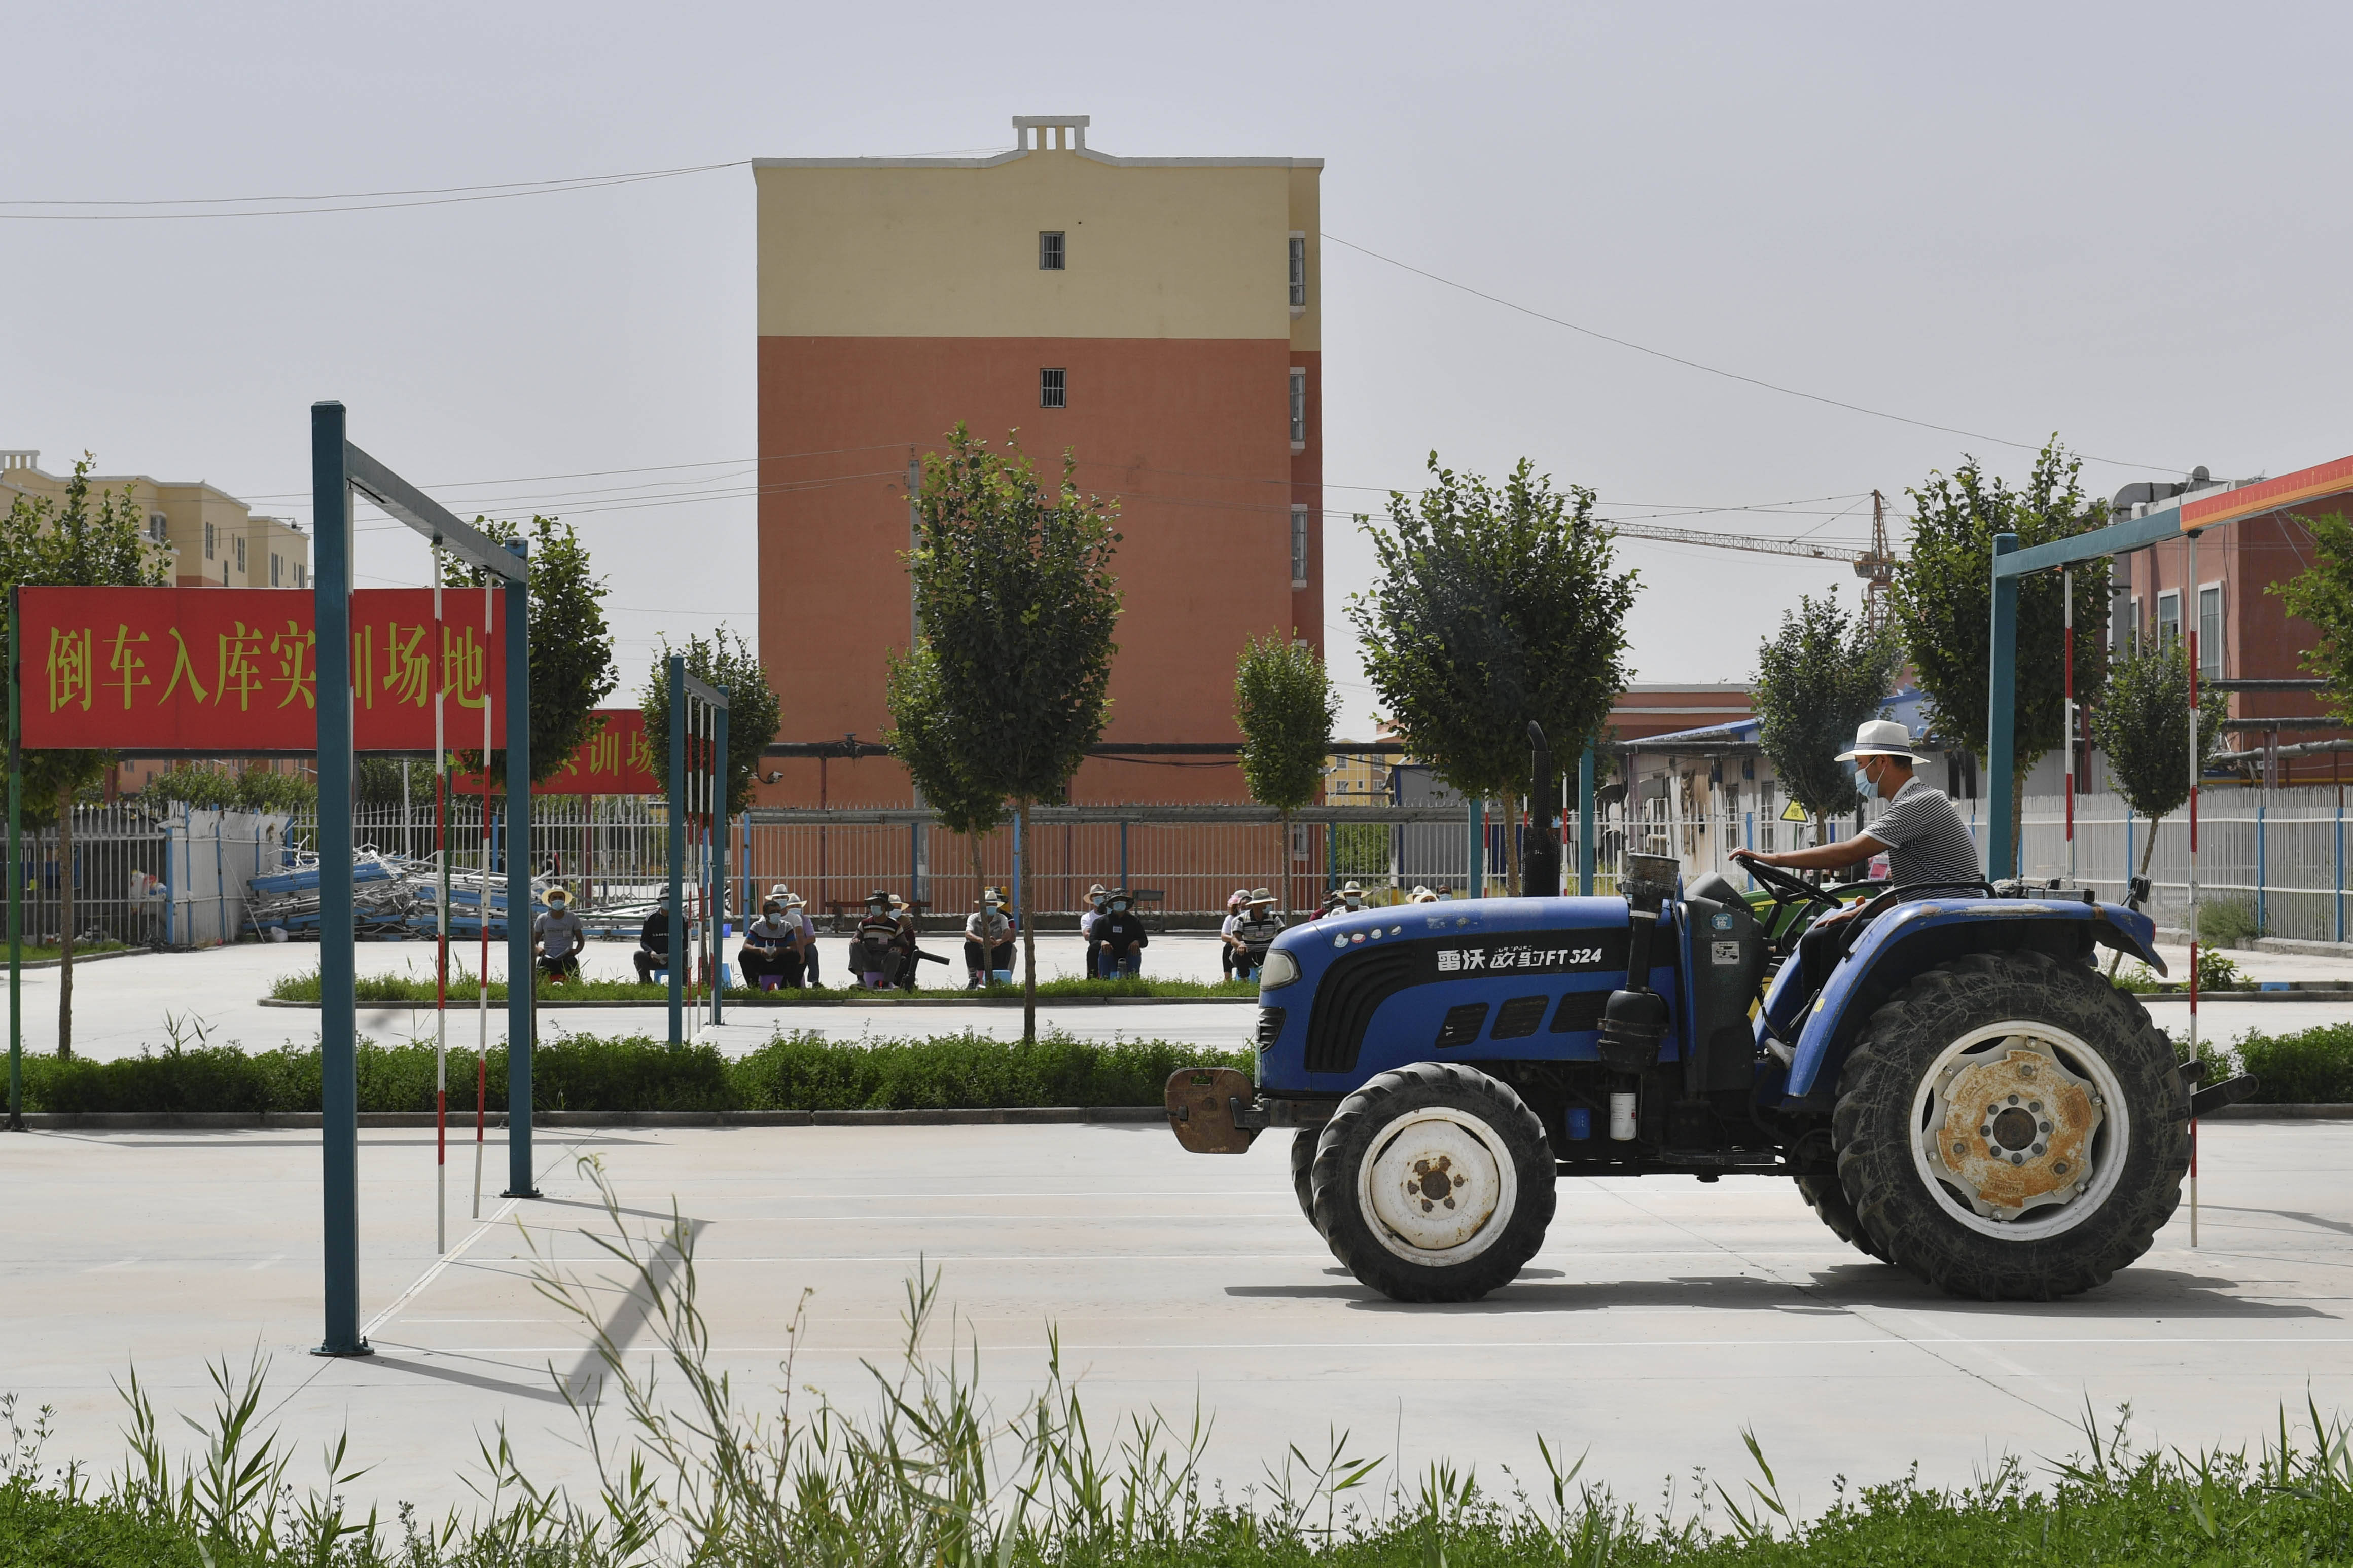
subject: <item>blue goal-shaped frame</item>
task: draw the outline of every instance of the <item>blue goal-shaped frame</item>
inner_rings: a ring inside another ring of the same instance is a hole
[[[370,1354],[359,1320],[357,1275],[355,949],[353,860],[354,746],[350,601],[353,575],[353,496],[354,491],[436,545],[499,579],[505,610],[509,1101],[507,1197],[535,1197],[532,1152],[533,939],[530,859],[530,692],[526,546],[496,542],[459,520],[346,438],[346,409],[337,401],[311,406],[319,801],[317,846],[321,874],[321,1013],[324,1337],[316,1353],[337,1356]]]

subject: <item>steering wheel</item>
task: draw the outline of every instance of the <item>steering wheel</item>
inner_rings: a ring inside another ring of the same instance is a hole
[[[1811,903],[1833,910],[1841,907],[1839,900],[1820,889],[1778,868],[1755,859],[1736,856],[1735,863],[1765,888],[1776,904]]]

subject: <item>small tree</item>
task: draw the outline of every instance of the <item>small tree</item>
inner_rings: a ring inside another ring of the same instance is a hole
[[[781,722],[780,704],[753,648],[723,626],[708,639],[691,636],[682,648],[672,648],[666,637],[639,695],[648,742],[657,759],[655,772],[668,795],[670,717],[668,679],[669,658],[673,654],[682,654],[686,673],[724,693],[728,699],[728,746],[725,765],[724,815],[734,816],[747,809],[765,750],[775,738]]]
[[[882,737],[943,826],[965,837],[976,893],[984,880],[981,843],[1005,821],[1006,797],[967,773],[954,743],[956,728],[947,709],[938,663],[928,648],[919,648],[906,657],[892,654],[885,698],[893,725]]]
[[[144,512],[127,486],[119,493],[92,493],[89,477],[95,458],[87,452],[75,465],[61,504],[47,497],[16,496],[0,535],[0,590],[20,586],[133,586],[170,584],[171,560],[144,538]],[[121,757],[113,751],[44,749],[22,752],[23,810],[27,819],[53,811],[58,826],[60,980],[57,1056],[71,1058],[73,965],[76,916],[72,811],[78,796],[100,784]]]
[[[1933,729],[1986,757],[1991,610],[1990,576],[1994,536],[2010,531],[2024,549],[2092,531],[2106,522],[2105,503],[2085,496],[2077,479],[2081,464],[2054,439],[2039,453],[2024,488],[2013,489],[1969,459],[1950,478],[1940,473],[1909,492],[1915,509],[1908,556],[1895,566],[1893,597],[1896,623],[1932,707]],[[2055,570],[2019,579],[2017,602],[2011,842],[2016,845],[2023,811],[2019,786],[2036,762],[2063,742],[2063,583]],[[2080,702],[2097,697],[2106,671],[2107,561],[2102,558],[2073,564],[2083,590],[2075,595],[2075,693]],[[2008,876],[2010,869],[1989,868],[1989,876]]]
[[[1616,571],[1611,532],[1591,517],[1594,492],[1576,485],[1562,493],[1522,459],[1501,488],[1440,468],[1434,451],[1427,461],[1432,482],[1416,500],[1392,492],[1387,527],[1368,527],[1377,562],[1373,590],[1351,596],[1347,615],[1364,643],[1366,670],[1398,738],[1442,780],[1471,799],[1520,800],[1527,790],[1528,723],[1539,723],[1556,754],[1572,757],[1601,735],[1612,703],[1630,679],[1623,619],[1638,588],[1638,573]],[[1513,862],[1506,872],[1515,891],[1519,868]]]
[[[1815,819],[1820,842],[1825,819],[1857,810],[1862,803],[1849,765],[1833,760],[1851,742],[1858,726],[1881,713],[1901,654],[1893,637],[1839,608],[1834,592],[1818,600],[1806,595],[1796,612],[1785,612],[1777,636],[1760,643],[1752,701],[1762,745],[1785,792]]]
[[[2322,695],[2325,706],[2337,717],[2353,724],[2353,526],[2341,511],[2315,518],[2298,518],[2314,537],[2316,563],[2288,582],[2271,584],[2266,592],[2281,596],[2289,614],[2312,623],[2319,634],[2316,645],[2301,653],[2301,667],[2328,682]]]
[[[1314,801],[1330,750],[1338,703],[1324,664],[1313,647],[1271,635],[1247,643],[1237,663],[1235,721],[1244,738],[1239,763],[1252,798],[1282,813],[1282,909],[1286,918],[1290,912],[1292,813]]]
[[[1022,847],[1019,877],[1029,887],[1027,813],[1035,803],[1063,800],[1071,779],[1107,722],[1109,678],[1121,599],[1111,571],[1117,542],[1116,505],[1077,490],[1074,457],[1065,452],[1059,488],[1042,485],[1030,462],[1012,442],[1001,457],[959,425],[948,435],[948,451],[924,458],[917,544],[910,559],[920,626],[938,681],[939,744],[975,794],[1011,801]],[[1035,1039],[1035,917],[1023,920],[1025,1039]]]
[[[2105,754],[2111,781],[2131,812],[2147,819],[2148,830],[2135,875],[2145,877],[2155,847],[2158,821],[2186,803],[2189,786],[2189,664],[2186,646],[2168,641],[2126,654],[2111,664],[2101,703],[2090,710],[2087,728],[2091,738]],[[2200,693],[2198,769],[2200,773],[2221,746],[2228,707],[2228,694],[2209,687]]]
[[[602,605],[607,584],[591,573],[589,556],[572,526],[551,517],[535,515],[531,521],[527,557],[528,637],[531,683],[530,760],[534,784],[554,776],[598,728],[593,712],[619,685]],[[444,586],[483,586],[490,574],[453,557],[445,562]],[[507,542],[525,537],[513,523],[477,517],[474,525],[495,542]],[[503,750],[493,752],[491,766],[497,780],[505,779]]]

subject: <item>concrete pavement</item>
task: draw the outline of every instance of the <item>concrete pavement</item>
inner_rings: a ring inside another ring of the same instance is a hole
[[[121,1410],[108,1382],[135,1362],[164,1410],[208,1408],[205,1358],[271,1352],[276,1416],[303,1445],[349,1425],[369,1497],[465,1503],[458,1474],[500,1419],[535,1476],[583,1479],[577,1428],[551,1382],[594,1372],[586,1335],[532,1290],[529,1241],[596,1285],[617,1330],[642,1352],[651,1337],[583,1231],[604,1225],[573,1157],[599,1153],[638,1227],[680,1211],[693,1223],[698,1276],[717,1358],[750,1390],[773,1388],[801,1291],[816,1290],[793,1376],[863,1413],[873,1404],[860,1358],[889,1364],[908,1277],[928,1265],[1001,1404],[1036,1385],[1051,1322],[1102,1436],[1118,1413],[1153,1406],[1186,1421],[1197,1397],[1216,1420],[1208,1464],[1232,1492],[1294,1442],[1314,1453],[1336,1426],[1361,1454],[1398,1457],[1410,1475],[1433,1458],[1535,1475],[1538,1433],[1638,1499],[1699,1464],[1727,1481],[1745,1471],[1744,1425],[1807,1507],[1826,1506],[1831,1477],[1891,1478],[1917,1458],[1931,1481],[1961,1481],[2003,1451],[2057,1458],[2078,1447],[2081,1410],[2132,1403],[2139,1438],[2189,1447],[2254,1444],[2310,1391],[2325,1413],[2353,1406],[2353,1200],[2338,1175],[2353,1157],[2353,1125],[2218,1124],[2204,1130],[2201,1248],[2178,1219],[2142,1264],[2072,1302],[1994,1305],[1954,1301],[1837,1243],[1783,1182],[1568,1182],[1547,1245],[1521,1280],[1475,1306],[1409,1309],[1371,1294],[1338,1268],[1294,1208],[1277,1133],[1240,1158],[1186,1157],[1158,1128],[932,1128],[543,1132],[545,1200],[517,1205],[439,1266],[434,1255],[431,1141],[412,1133],[362,1134],[363,1310],[379,1353],[366,1360],[319,1361],[318,1145],[301,1133],[27,1135],[0,1139],[0,1175],[12,1197],[0,1388],[59,1408],[58,1458],[115,1461]],[[459,1145],[450,1172],[462,1216],[471,1152]],[[495,1190],[505,1151],[494,1141],[487,1163]]]

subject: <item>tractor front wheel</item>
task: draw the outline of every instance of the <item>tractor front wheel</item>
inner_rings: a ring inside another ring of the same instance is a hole
[[[1873,1014],[1841,1072],[1833,1126],[1840,1183],[1862,1230],[1883,1257],[1950,1292],[1980,1300],[2054,1300],[2096,1287],[2145,1253],[2177,1205],[2189,1156],[2188,1095],[2168,1037],[2153,1026],[2141,1005],[2091,969],[2027,951],[1962,955],[1919,974]]]
[[[1475,1300],[1513,1279],[1539,1247],[1556,1206],[1556,1162],[1542,1123],[1508,1085],[1475,1069],[1447,1063],[1421,1063],[1377,1075],[1343,1100],[1319,1136],[1310,1177],[1314,1217],[1333,1253],[1361,1282],[1395,1300],[1415,1303]]]
[[[1833,1235],[1875,1260],[1885,1262],[1884,1257],[1862,1226],[1853,1205],[1835,1174],[1799,1176],[1795,1184],[1801,1197]]]
[[[1289,1153],[1290,1174],[1295,1196],[1303,1214],[1311,1225],[1316,1224],[1311,1182],[1311,1173],[1318,1140],[1318,1129],[1302,1128],[1293,1133]]]

